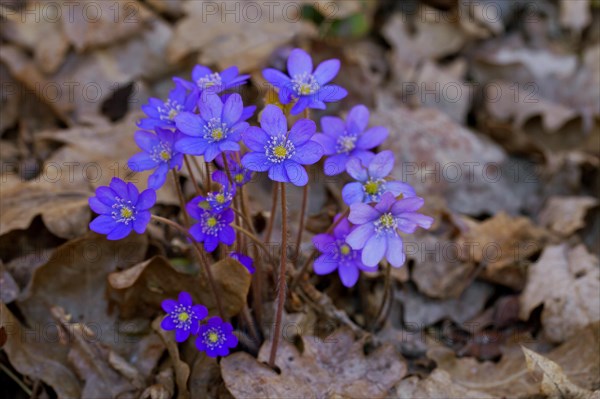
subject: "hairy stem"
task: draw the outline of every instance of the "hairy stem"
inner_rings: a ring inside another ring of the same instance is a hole
[[[309,186],[308,182],[303,188],[303,192],[301,208],[299,225],[297,235],[295,246],[296,254],[296,259],[299,259],[300,251],[302,240],[303,233],[305,226],[305,216],[308,202]]]
[[[174,167],[172,170],[173,174],[174,181],[176,189],[180,204],[181,211],[184,217],[184,223],[187,228],[189,228],[190,224],[189,216],[185,207],[186,202],[180,187],[179,177],[177,172]]]
[[[184,155],[184,161],[189,174],[195,189],[196,195],[202,195],[202,191],[199,184],[198,183],[190,165],[187,155]]]
[[[262,241],[256,236],[249,231],[238,225],[231,225],[235,230],[241,233],[247,237],[260,247],[267,257],[270,259],[272,258],[270,253],[268,249]]]
[[[390,295],[391,287],[391,266],[388,262],[384,262],[386,267],[384,281],[384,292],[380,306],[378,310],[374,319],[374,323],[372,325],[372,329],[375,330],[382,320],[388,299]]]
[[[268,222],[265,235],[265,242],[270,242],[271,237],[277,210],[278,192],[277,183],[273,183],[274,186],[272,194],[272,203],[269,221]]]
[[[287,252],[287,214],[286,199],[285,184],[280,182],[281,192],[282,231],[280,267],[278,279],[278,294],[275,325],[269,361],[270,368],[274,368],[277,351],[281,334],[283,310],[286,297],[286,274]]]

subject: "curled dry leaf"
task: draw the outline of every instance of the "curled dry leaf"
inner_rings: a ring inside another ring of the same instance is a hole
[[[460,253],[463,260],[476,262],[486,267],[481,275],[488,280],[508,286],[515,289],[522,289],[525,283],[525,271],[524,266],[528,263],[527,259],[533,255],[540,252],[548,237],[546,231],[537,227],[526,217],[512,217],[502,212],[482,222],[464,219],[467,227],[457,241],[461,249]]]
[[[177,271],[165,257],[156,256],[125,270],[112,273],[108,278],[109,284],[115,291],[122,317],[127,318],[153,316],[160,307],[161,302],[165,299],[177,297],[178,293],[182,291],[188,292],[194,297],[195,301],[206,306],[212,314],[216,314],[216,305],[212,290],[205,276],[193,276]],[[232,317],[239,313],[245,304],[250,285],[251,278],[246,268],[236,261],[230,258],[226,258],[210,266],[227,318]]]
[[[231,14],[231,6],[223,2],[195,1],[183,4],[187,15],[176,23],[173,36],[167,48],[167,58],[170,63],[177,63],[192,52],[200,51],[199,62],[207,65],[216,64],[220,70],[235,64],[243,71],[255,69],[263,65],[265,59],[278,47],[290,41],[298,35],[311,36],[315,28],[295,13],[300,7],[289,7],[287,16],[281,3],[253,2],[251,7],[244,8],[244,3],[235,3],[239,11]],[[239,19],[242,12],[249,12],[248,17]]]
[[[503,349],[504,354],[499,362],[486,361],[480,362],[473,358],[457,358],[453,350],[440,346],[430,349],[427,356],[436,362],[438,369],[447,372],[451,377],[452,384],[456,384],[466,389],[476,390],[495,397],[520,398],[530,398],[540,392],[540,381],[535,379],[528,373],[525,358],[519,346],[514,345]],[[574,384],[586,390],[596,389],[600,383],[600,353],[590,348],[597,348],[600,343],[600,325],[596,323],[578,331],[571,339],[549,352],[543,356],[559,365],[564,371],[564,375]],[[515,336],[515,341],[535,343],[531,338]]]
[[[562,236],[566,237],[572,234],[581,228],[585,226],[585,217],[588,210],[597,206],[599,201],[595,198],[586,196],[578,197],[565,197],[555,196],[550,198],[544,208],[539,215],[540,224],[549,228]]]
[[[285,339],[280,343],[275,363],[282,373],[277,373],[261,362],[267,362],[272,342],[267,341],[262,346],[257,360],[246,353],[236,353],[221,360],[221,370],[226,387],[236,398],[259,397],[298,397],[321,398],[339,397],[350,398],[385,398],[390,388],[400,381],[406,372],[406,367],[391,345],[383,345],[368,355],[364,354],[362,341],[355,341],[352,333],[344,329],[335,332],[325,339],[312,336],[305,336],[301,338],[303,350],[302,352]]]
[[[520,317],[525,320],[536,307],[543,304],[542,323],[546,336],[554,342],[561,342],[572,336],[578,328],[582,328],[593,322],[600,320],[600,273],[598,258],[588,252],[583,244],[571,249],[565,244],[545,247],[538,261],[529,267],[527,284],[521,296],[521,304]]]
[[[542,394],[546,395],[550,398],[561,398],[584,399],[591,398],[593,392],[579,387],[571,382],[559,365],[543,356],[525,347],[521,347],[525,356],[528,372],[536,374],[541,373],[542,376],[540,386],[540,390]]]

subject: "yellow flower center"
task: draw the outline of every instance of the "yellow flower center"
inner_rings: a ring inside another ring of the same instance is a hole
[[[379,189],[379,183],[375,181],[368,181],[364,186],[365,192],[370,195],[374,195],[378,193]]]
[[[287,149],[282,145],[277,145],[273,150],[274,155],[279,158],[285,158],[287,155]]]
[[[211,343],[215,343],[217,342],[219,338],[218,334],[214,332],[210,332],[208,335],[208,339]]]
[[[164,150],[160,152],[159,156],[162,160],[167,161],[169,161],[171,157],[171,156],[168,151]]]
[[[383,215],[382,215],[379,220],[381,224],[384,228],[390,228],[394,226],[395,224],[395,219],[392,214],[388,213],[387,213]]]
[[[351,249],[348,245],[344,244],[340,247],[340,253],[345,256],[351,253]]]
[[[214,227],[217,223],[217,222],[216,218],[212,217],[208,218],[207,222],[208,227]]]
[[[171,109],[169,112],[168,117],[171,121],[172,120],[177,116],[179,111],[176,109]]]
[[[299,90],[301,95],[307,95],[311,94],[312,90],[311,86],[309,84],[305,83],[303,83],[302,85],[301,83]]]
[[[130,208],[126,207],[122,207],[120,213],[121,217],[125,219],[131,218],[133,214],[133,212]]]
[[[224,195],[220,193],[215,196],[216,201],[221,204],[223,204],[226,200]]]
[[[242,174],[236,174],[234,178],[234,180],[238,183],[242,183],[244,179],[244,175]]]
[[[189,318],[189,314],[186,312],[181,312],[180,314],[179,312],[178,319],[179,321],[184,322],[188,320]]]
[[[220,128],[215,128],[217,129],[213,129],[211,133],[211,137],[215,140],[217,140],[217,141],[222,139],[224,135],[223,130]]]

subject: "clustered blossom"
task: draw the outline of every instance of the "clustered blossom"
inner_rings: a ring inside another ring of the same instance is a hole
[[[243,133],[243,141],[250,150],[242,159],[242,165],[249,170],[259,172],[267,172],[270,179],[278,182],[291,183],[297,186],[305,186],[308,182],[308,175],[303,165],[312,165],[321,159],[323,150],[320,144],[311,140],[316,130],[316,126],[313,121],[306,119],[299,119],[288,132],[286,117],[281,109],[274,105],[267,105],[262,113],[260,121],[261,127],[250,127]]]
[[[363,105],[357,105],[350,110],[348,114],[345,123],[341,118],[326,116],[321,118],[321,125],[323,132],[315,135],[314,140],[320,143],[324,150],[324,155],[328,156],[324,164],[324,170],[325,174],[331,176],[340,174],[345,171],[348,161],[354,158],[366,163],[375,155],[370,150],[380,145],[388,137],[388,132],[386,128],[381,126],[377,126],[366,130],[369,118],[369,110]]]
[[[194,305],[191,295],[186,292],[180,292],[177,300],[169,299],[165,299],[162,303],[163,310],[167,313],[161,322],[161,326],[164,330],[169,331],[175,330],[175,340],[178,342],[184,342],[191,336],[196,336],[196,345],[199,350],[205,352],[208,357],[227,356],[230,350],[238,345],[238,339],[233,333],[233,326],[218,317],[213,317],[202,323],[208,315],[208,311],[206,307],[200,304]]]
[[[219,72],[198,64],[192,71],[191,81],[176,78],[166,100],[151,98],[142,108],[146,116],[140,120],[134,138],[141,151],[129,158],[128,165],[133,172],[152,171],[147,182],[147,189],[142,192],[133,184],[114,177],[108,186],[99,187],[89,201],[90,208],[99,215],[90,222],[90,228],[112,240],[123,239],[133,231],[143,235],[151,218],[150,210],[156,202],[156,191],[163,187],[170,171],[176,176],[184,163],[200,165],[194,157],[202,155],[208,175],[215,164],[216,168],[197,189],[201,195],[181,200],[184,211],[195,220],[187,232],[192,242],[202,244],[206,252],[213,252],[220,246],[222,250],[217,252],[236,260],[254,274],[254,260],[242,252],[230,250],[236,239],[235,223],[234,199],[252,179],[254,172],[265,173],[273,181],[306,187],[309,179],[305,166],[317,164],[325,155],[324,174],[331,176],[346,172],[353,180],[342,189],[343,200],[350,207],[348,216],[337,215],[331,232],[316,235],[312,241],[321,254],[313,263],[315,274],[322,275],[337,271],[343,286],[353,287],[359,279],[360,271],[373,272],[384,259],[396,268],[405,262],[401,233],[411,234],[419,227],[429,229],[434,219],[417,212],[424,202],[410,185],[389,177],[394,168],[394,156],[391,151],[373,152],[388,136],[387,128],[380,126],[369,127],[369,111],[363,104],[351,108],[345,119],[326,115],[320,120],[321,132],[317,133],[317,125],[307,117],[288,121],[288,114],[297,115],[309,109],[326,109],[327,104],[347,97],[346,89],[331,83],[340,70],[340,60],[325,60],[314,69],[310,55],[301,49],[293,49],[287,61],[287,73],[270,68],[263,70],[263,76],[277,91],[281,106],[268,103],[259,115],[259,126],[251,126],[247,121],[255,114],[256,106],[245,106],[241,96],[231,90],[248,82],[249,75],[240,75],[237,67],[233,66]],[[175,340],[180,343],[194,336],[197,348],[211,357],[226,356],[238,343],[232,325],[218,317],[208,318],[206,306],[194,304],[190,293],[181,292],[177,300],[165,299],[161,305],[166,314],[161,324],[163,329],[175,332]]]

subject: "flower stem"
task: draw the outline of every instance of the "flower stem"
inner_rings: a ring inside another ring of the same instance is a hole
[[[199,184],[198,183],[190,165],[187,155],[184,155],[184,161],[189,174],[195,189],[196,193],[196,195],[202,195],[202,191]]]
[[[269,360],[269,364],[271,368],[274,368],[277,351],[281,334],[283,310],[286,297],[286,274],[287,252],[287,216],[286,199],[285,184],[280,182],[281,192],[282,229],[280,268],[278,282],[278,294],[276,314],[274,333]]]
[[[257,247],[253,245],[253,256],[256,263],[255,266],[255,273],[253,277],[252,287],[253,293],[253,307],[258,325],[262,325],[262,300],[263,296],[262,287],[262,261],[259,256]],[[249,217],[251,216],[248,210],[246,194],[244,185],[240,189],[241,198],[242,216],[251,232],[256,236],[256,231]]]
[[[179,179],[179,177],[177,172],[174,168],[172,169],[174,181],[176,189],[180,204],[181,212],[183,213],[184,217],[184,222],[185,226],[189,228],[190,224],[190,222],[188,214],[185,208],[185,199],[181,190]]]
[[[385,262],[386,269],[385,272],[384,288],[384,292],[380,306],[376,315],[374,319],[374,323],[372,325],[372,329],[375,330],[382,320],[388,299],[390,295],[391,287],[391,265],[387,262]]]
[[[272,205],[269,219],[266,230],[265,238],[265,242],[270,242],[271,237],[277,210],[278,192],[277,183],[273,183],[274,186],[272,194]]]
[[[249,231],[238,225],[232,225],[234,224],[230,225],[237,231],[241,233],[250,239],[262,249],[266,256],[270,259],[271,259],[271,255],[268,249],[262,241],[257,237]]]
[[[299,281],[306,272],[308,268],[315,256],[316,256],[317,252],[316,247],[311,253],[305,262],[302,267],[296,274],[293,278],[289,288],[293,290],[295,288]],[[330,234],[339,224],[339,223],[349,215],[350,209],[348,208],[326,231],[324,234]]]
[[[206,192],[207,190],[207,192],[211,190],[212,183],[211,178],[210,168],[210,164],[209,162],[205,162],[206,177],[207,185]]]
[[[155,215],[151,215],[151,218],[158,222],[172,227],[183,234],[192,241],[193,245],[192,246],[200,264],[202,265],[207,275],[207,278],[212,289],[218,311],[221,318],[225,320],[225,315],[223,309],[221,300],[209,266],[209,261],[204,252],[191,234],[181,225],[166,218]]]
[[[299,225],[297,235],[295,248],[296,252],[296,259],[299,259],[301,245],[302,241],[303,232],[305,227],[305,216],[308,202],[309,184],[308,182],[303,188],[303,192],[301,209]]]

